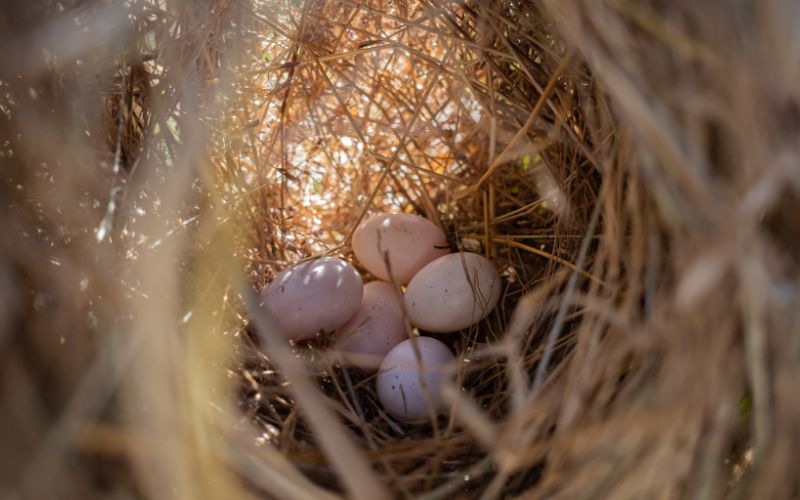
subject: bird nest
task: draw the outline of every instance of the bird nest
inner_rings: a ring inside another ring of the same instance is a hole
[[[0,480],[22,496],[47,497],[58,483],[66,497],[131,493],[148,497],[411,498],[496,497],[566,498],[791,497],[800,491],[797,396],[800,234],[792,217],[800,207],[797,134],[800,127],[793,6],[772,2],[747,7],[726,2],[534,1],[217,1],[140,0],[112,6],[102,2],[32,2],[1,7],[2,43],[0,63],[2,166],[0,225],[11,229],[0,246],[0,350],[4,359],[0,433],[5,444]],[[452,248],[489,257],[503,279],[500,303],[486,319],[467,329],[440,337],[456,355],[442,416],[415,425],[393,419],[379,404],[372,375],[329,361],[325,336],[290,344],[275,335],[272,319],[258,307],[257,294],[282,268],[319,255],[339,256],[358,266],[349,243],[364,217],[381,211],[422,214],[444,230]]]

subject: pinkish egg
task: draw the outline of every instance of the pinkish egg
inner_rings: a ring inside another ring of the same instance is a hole
[[[353,250],[360,263],[371,273],[383,281],[391,281],[384,254],[388,252],[388,259],[393,277],[402,285],[407,284],[418,270],[435,259],[449,253],[448,243],[442,230],[432,222],[420,216],[408,214],[376,214],[363,221],[353,234],[352,244]]]
[[[421,329],[431,332],[450,332],[469,327],[484,318],[497,304],[501,290],[501,279],[491,262],[477,254],[464,252],[451,254],[438,258],[421,269],[413,278],[406,289],[405,302],[410,322]]]
[[[384,356],[398,343],[408,338],[401,304],[402,296],[391,284],[379,281],[374,281],[364,285],[364,296],[358,312],[343,326],[337,330],[335,349],[343,355],[348,364],[358,367],[366,371],[374,372],[379,366]]]
[[[428,337],[417,337],[402,341],[389,351],[380,366],[376,384],[378,396],[385,410],[391,415],[399,419],[411,422],[417,422],[427,420],[431,412],[435,414],[440,412],[444,406],[441,389],[446,377],[446,367],[455,357],[442,341]],[[419,359],[416,357],[412,343],[415,339],[419,349]],[[430,399],[426,398],[425,387]],[[429,400],[433,407],[429,407]]]
[[[296,340],[313,337],[319,332],[331,333],[344,324],[355,315],[361,303],[363,292],[363,284],[360,276],[354,267],[342,259],[331,257],[322,257],[317,259],[301,263],[278,274],[261,293],[262,306],[266,308],[276,322],[282,334],[289,339]]]

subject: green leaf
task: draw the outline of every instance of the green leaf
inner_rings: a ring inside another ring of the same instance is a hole
[[[739,407],[740,405],[740,417],[744,419],[749,418],[751,410],[751,402],[749,393],[746,393],[741,396]]]

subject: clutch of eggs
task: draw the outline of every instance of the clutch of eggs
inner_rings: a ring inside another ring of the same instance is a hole
[[[333,348],[344,362],[368,372],[378,371],[376,381],[379,399],[388,413],[398,419],[410,422],[423,421],[442,410],[441,386],[445,376],[445,368],[455,357],[440,340],[428,337],[409,338],[404,308],[409,322],[427,332],[445,333],[467,328],[485,318],[498,302],[501,291],[500,276],[490,261],[475,253],[450,253],[445,235],[439,227],[422,217],[406,214],[379,214],[367,218],[354,232],[352,244],[354,253],[364,268],[381,280],[363,285],[360,276],[354,267],[342,259],[326,257],[300,263],[279,273],[262,292],[262,306],[268,311],[283,335],[290,340],[310,338],[321,332],[336,334]],[[392,279],[401,285],[407,285],[405,295],[391,283]]]

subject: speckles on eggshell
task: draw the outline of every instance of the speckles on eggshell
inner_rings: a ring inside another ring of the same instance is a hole
[[[363,293],[363,284],[357,271],[348,263],[340,259],[332,257],[324,257],[298,264],[279,273],[261,293],[261,304],[275,321],[281,333],[290,339],[298,340],[312,337],[320,331],[331,332],[351,318],[359,307]],[[314,304],[311,308],[303,306],[307,304]]]
[[[420,374],[424,372],[425,382],[424,386],[430,391],[430,398],[434,405],[433,413],[437,413],[443,409],[441,387],[446,375],[446,367],[455,357],[441,341],[428,337],[419,337],[403,341],[389,351],[381,364],[376,383],[379,399],[388,413],[399,419],[414,422],[426,420],[430,414]],[[423,369],[421,372],[412,342],[417,342]]]
[[[501,283],[499,275],[489,260],[477,254],[466,252],[462,254],[452,254],[441,257],[422,268],[414,277],[408,285],[405,296],[406,304],[412,304],[408,307],[409,319],[413,324],[426,331],[440,333],[450,332],[469,327],[482,319],[495,307],[501,293]]]

